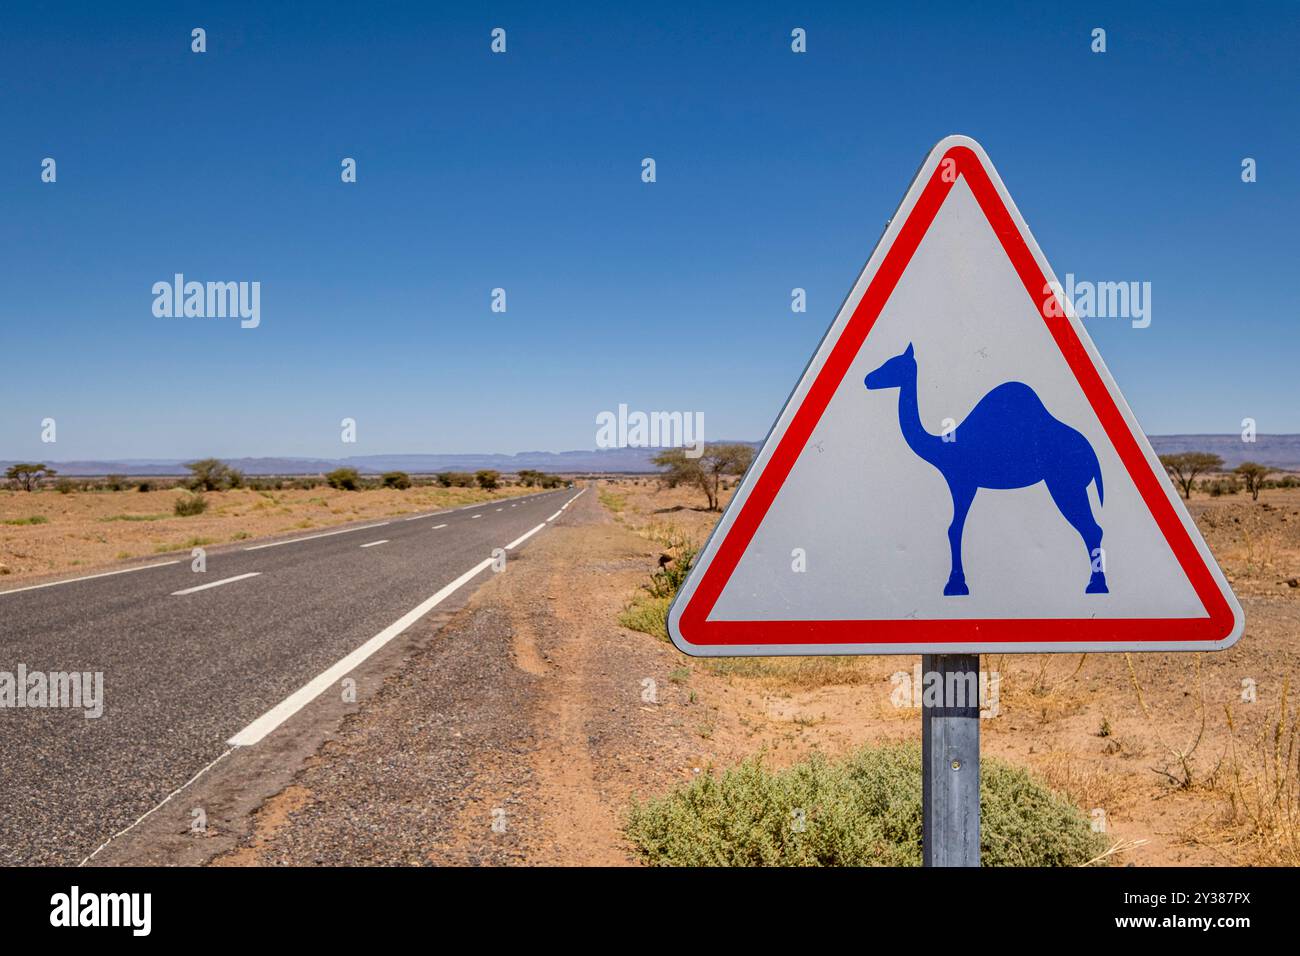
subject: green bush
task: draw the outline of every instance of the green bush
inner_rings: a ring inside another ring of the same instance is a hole
[[[152,483],[149,481],[141,481],[137,483],[137,492],[142,493],[148,493],[152,491]]]
[[[324,476],[329,486],[340,490],[354,491],[360,488],[360,477],[357,469],[344,467],[333,470]]]
[[[175,515],[179,517],[195,516],[206,512],[209,502],[201,493],[195,492],[176,498],[173,509]]]
[[[644,593],[637,593],[619,616],[619,623],[623,626],[668,640],[667,625],[668,612],[673,598],[684,581],[693,563],[698,550],[683,537],[674,533],[666,543],[669,548],[677,550],[678,556],[665,561],[661,556],[661,564],[651,576],[649,583],[642,585]],[[602,491],[602,502],[608,503],[607,498],[617,497]]]
[[[47,524],[49,520],[45,515],[33,515],[25,518],[9,519],[4,520],[3,523],[7,525],[18,526]]]
[[[384,473],[381,477],[381,483],[383,487],[404,490],[408,489],[412,487],[412,483],[411,479],[407,473],[400,471],[391,471]]]
[[[672,599],[665,597],[656,597],[646,594],[638,594],[626,608],[619,614],[618,623],[624,627],[659,637],[665,641],[669,639],[667,628],[667,618]]]
[[[233,489],[242,487],[244,482],[244,474],[213,457],[184,464],[191,473],[191,477],[188,482],[190,488],[196,492],[211,491],[218,491],[224,488]]]
[[[644,586],[653,597],[668,598],[674,597],[687,576],[698,550],[681,538],[669,545],[679,551],[678,556],[662,564],[651,576],[650,584]]]
[[[920,746],[910,743],[861,750],[842,762],[831,762],[818,755],[784,770],[770,771],[755,757],[716,776],[708,773],[656,800],[631,806],[626,831],[645,862],[654,865],[709,866],[920,866],[922,822]],[[1077,808],[1033,779],[1025,770],[984,757],[981,781],[981,863],[985,866],[1071,866],[1089,862],[1105,851],[1106,843]]]
[[[499,487],[500,475],[498,471],[490,469],[483,469],[475,472],[474,479],[483,490],[494,490]]]
[[[104,486],[106,490],[115,492],[123,490],[127,481],[124,475],[107,475],[105,481]]]
[[[55,490],[60,494],[67,495],[77,490],[77,484],[68,478],[59,478],[55,484]]]

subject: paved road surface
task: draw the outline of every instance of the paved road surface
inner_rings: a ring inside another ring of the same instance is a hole
[[[580,492],[568,490],[475,505],[441,513],[356,525],[209,554],[205,573],[194,573],[189,558],[138,570],[0,592],[0,670],[104,672],[104,714],[88,720],[80,710],[0,709],[0,864],[77,863],[235,745],[251,747],[325,688],[334,687],[365,658],[444,599],[465,596],[489,577],[492,549],[525,546],[521,538],[563,516],[561,509]]]

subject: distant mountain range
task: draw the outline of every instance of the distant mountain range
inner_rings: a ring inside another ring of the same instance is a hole
[[[222,459],[249,475],[317,475],[341,467],[351,467],[369,475],[397,469],[415,474],[492,469],[511,474],[523,468],[556,473],[650,473],[658,471],[651,461],[658,449],[626,448],[621,449],[554,452],[533,451],[509,454],[402,454],[351,456],[334,459],[279,457]],[[1300,470],[1300,435],[1259,435],[1254,443],[1243,442],[1239,435],[1199,435],[1148,436],[1158,454],[1200,451],[1218,453],[1229,469],[1248,459],[1278,470]],[[165,476],[185,474],[184,463],[193,459],[125,459],[97,461],[45,461],[61,474],[72,476],[98,476],[107,474]],[[7,468],[15,460],[0,460],[0,468]],[[743,442],[757,448],[758,442]]]
[[[554,473],[645,473],[659,470],[650,462],[659,449],[625,448],[621,449],[554,452],[531,451],[514,454],[400,454],[349,456],[332,459],[286,457],[222,458],[224,462],[248,475],[315,475],[341,467],[352,467],[364,474],[376,474],[395,469],[418,475],[447,471],[475,471],[481,469],[494,469],[504,473],[514,473],[523,468]],[[61,474],[71,476],[100,476],[110,474],[133,476],[165,476],[187,474],[184,463],[195,459],[159,459],[80,460],[74,461],[43,460]],[[15,460],[0,460],[0,469],[7,468]]]
[[[1233,468],[1245,461],[1252,461],[1277,470],[1293,471],[1300,470],[1300,434],[1257,435],[1254,442],[1244,442],[1239,434],[1217,435],[1209,434],[1189,435],[1153,435],[1147,436],[1157,454],[1172,454],[1194,451],[1217,453],[1223,460],[1226,468]]]

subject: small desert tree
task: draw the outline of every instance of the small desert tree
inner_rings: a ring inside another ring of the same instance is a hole
[[[743,474],[753,459],[753,450],[750,446],[739,444],[707,445],[700,457],[690,457],[684,448],[668,448],[652,459],[653,463],[666,470],[661,475],[661,480],[670,487],[686,484],[696,486],[705,494],[710,512],[718,509],[721,479],[725,476],[738,476]]]
[[[41,480],[57,476],[57,471],[42,463],[15,463],[6,470],[6,478],[12,482],[16,487],[21,487],[25,491],[30,492],[39,487]]]
[[[500,474],[497,470],[483,469],[475,473],[474,478],[478,485],[484,490],[495,490],[499,485]]]
[[[1187,452],[1160,456],[1160,461],[1178,485],[1182,488],[1185,499],[1189,499],[1194,481],[1200,474],[1221,468],[1224,462],[1219,455],[1205,452]]]
[[[1235,474],[1241,476],[1245,484],[1247,492],[1251,494],[1253,500],[1258,500],[1260,490],[1266,477],[1269,473],[1269,469],[1265,466],[1258,463],[1248,461],[1242,463],[1234,470]]]
[[[439,485],[443,487],[469,487],[473,485],[475,477],[465,472],[442,472],[436,474],[435,477]]]
[[[324,477],[329,486],[338,490],[353,491],[358,490],[360,486],[360,476],[357,470],[353,468],[342,467],[326,473]]]
[[[381,482],[384,487],[401,490],[405,490],[412,487],[412,483],[411,479],[407,473],[400,471],[390,471],[382,474],[381,478]]]
[[[542,483],[544,477],[543,473],[537,470],[529,469],[521,469],[517,472],[520,484],[526,487],[532,487]]]
[[[233,468],[216,458],[208,458],[184,464],[191,474],[188,484],[191,489],[197,491],[218,491],[224,488],[238,488],[242,486],[244,479],[243,473]]]

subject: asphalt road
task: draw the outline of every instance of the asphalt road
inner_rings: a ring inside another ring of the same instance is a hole
[[[527,546],[521,537],[564,516],[560,509],[580,492],[570,489],[421,516],[365,523],[208,554],[204,573],[192,571],[190,558],[121,573],[0,592],[0,672],[103,672],[105,709],[98,719],[87,719],[81,710],[0,708],[0,864],[76,864],[234,746],[254,746],[325,688],[334,688],[370,652],[445,599],[463,599],[492,575],[492,550]]]

